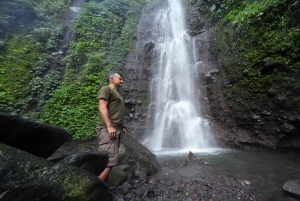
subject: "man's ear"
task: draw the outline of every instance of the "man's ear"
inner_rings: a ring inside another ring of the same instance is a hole
[[[112,75],[110,78],[110,82],[112,82],[114,78],[113,77]]]

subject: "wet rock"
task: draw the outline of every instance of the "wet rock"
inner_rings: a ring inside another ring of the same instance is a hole
[[[53,200],[57,201],[78,200],[84,200],[88,201],[99,200],[109,201],[113,199],[108,191],[108,187],[99,179],[95,176],[78,168],[65,164],[60,163],[56,164],[50,161],[32,155],[4,144],[0,143],[0,155],[1,153],[0,162],[0,188],[3,193],[1,195],[1,200],[16,200],[20,201],[37,200]]]
[[[59,51],[51,53],[51,56],[55,56],[62,55],[65,53],[61,50],[59,50]]]
[[[281,124],[280,130],[282,133],[287,134],[293,134],[297,132],[298,131],[297,128],[290,124],[286,123],[285,122],[282,126]]]
[[[267,116],[271,116],[272,115],[271,112],[270,112],[263,110],[265,111],[261,112],[262,115]]]
[[[275,98],[274,101],[276,104],[280,105],[284,105],[285,104],[287,100],[285,96],[279,96]]]
[[[140,168],[140,170],[145,169],[147,177],[155,173],[157,173],[160,168],[160,166],[156,160],[155,155],[151,153],[148,149],[136,140],[129,136],[124,137],[126,138],[121,138],[121,142],[124,147],[125,147],[125,152],[127,153],[122,154],[121,157],[129,157],[137,161],[137,164]]]
[[[277,92],[273,89],[269,89],[268,91],[268,95],[270,98],[274,98],[277,94]]]
[[[138,102],[134,99],[125,99],[124,102],[125,104],[130,106],[138,104],[136,103]]]
[[[188,160],[194,160],[195,159],[195,155],[190,151],[189,150],[188,156]]]
[[[261,119],[260,118],[260,116],[255,114],[253,116],[252,114],[252,119],[257,120]]]
[[[298,198],[300,198],[300,180],[298,179],[294,179],[296,180],[289,180],[284,183],[283,188],[284,191],[289,193],[297,197]]]
[[[126,194],[125,197],[127,199],[133,199],[135,196],[135,194],[130,192],[131,193]]]
[[[131,188],[131,185],[129,183],[125,182],[124,184],[119,187],[119,189],[121,189],[124,194],[127,194],[128,193],[130,188]]]
[[[205,78],[206,82],[209,82],[215,79],[213,76],[217,74],[219,74],[219,70],[217,69],[213,69],[215,70],[212,70],[208,72],[205,74]]]
[[[187,165],[188,164],[188,160],[184,160],[183,163],[182,161],[180,166],[182,167]]]
[[[114,200],[118,201],[125,201],[123,197],[119,197]]]
[[[200,31],[187,31],[186,33],[189,35],[193,37],[194,36],[196,36],[206,31],[204,30]]]
[[[125,180],[127,176],[127,173],[123,171],[120,167],[116,166],[114,167],[113,167],[109,176],[107,183],[108,186],[117,186]]]
[[[67,164],[80,168],[97,176],[101,174],[102,171],[107,167],[108,161],[108,152],[99,151],[97,152],[82,152],[73,154],[50,160],[53,162],[67,163]]]
[[[139,197],[141,197],[143,195],[146,190],[146,189],[141,188],[137,188],[135,192],[135,194]]]
[[[7,144],[32,154],[44,158],[48,158],[72,136],[64,130],[55,126],[43,123],[43,122],[23,116],[4,112],[0,112],[0,121],[1,133],[0,142]]]

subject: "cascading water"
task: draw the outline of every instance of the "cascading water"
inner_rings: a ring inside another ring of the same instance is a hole
[[[155,49],[154,52],[156,60],[151,64],[158,69],[157,74],[153,77],[151,85],[151,99],[150,110],[154,111],[153,133],[150,148],[155,151],[156,150],[173,149],[178,150],[196,150],[208,148],[210,144],[209,124],[207,120],[201,116],[199,106],[197,109],[197,92],[195,89],[195,82],[197,75],[196,67],[202,62],[198,60],[194,54],[194,44],[193,40],[186,32],[184,14],[180,0],[169,0],[169,7],[159,11],[155,20],[155,28],[151,31],[154,36]]]

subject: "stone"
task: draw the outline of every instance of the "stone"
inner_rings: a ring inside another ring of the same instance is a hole
[[[146,190],[146,189],[141,188],[137,188],[135,192],[136,195],[140,197],[141,196],[143,195]]]
[[[268,92],[268,96],[271,98],[275,97],[277,94],[275,90],[273,89],[269,89]]]
[[[193,37],[194,36],[196,36],[206,31],[204,30],[200,31],[187,31],[186,33],[189,35]]]
[[[106,184],[95,176],[83,170],[66,164],[60,163],[55,164],[55,163],[42,158],[30,154],[5,144],[0,143],[0,188],[3,193],[1,195],[1,200],[16,200],[20,201],[37,200],[51,200],[60,201],[79,200],[92,201],[96,200],[111,201],[112,197]]]
[[[274,101],[275,101],[276,104],[280,105],[284,105],[285,104],[287,100],[285,96],[280,96],[276,97]]]
[[[56,127],[52,125],[46,124],[40,121],[23,116],[5,112],[0,112],[0,121],[1,133],[0,142],[14,147],[22,150],[39,157],[46,158],[50,156],[69,139],[71,135],[63,129]]]
[[[271,116],[272,115],[271,112],[265,111],[265,110],[261,112],[262,115],[267,116]]]
[[[127,199],[131,199],[135,197],[135,195],[134,194],[130,192],[131,193],[126,194],[125,197]]]
[[[282,133],[287,134],[293,134],[297,132],[297,128],[290,124],[286,123],[285,122],[282,126],[281,124],[280,130]]]
[[[51,53],[51,56],[55,56],[62,55],[65,53],[61,50]]]
[[[121,139],[121,143],[125,148],[125,153],[121,154],[120,158],[121,157],[125,158],[129,157],[136,161],[138,166],[139,166],[141,171],[144,168],[146,172],[146,176],[150,176],[156,173],[160,170],[160,166],[156,160],[155,158],[156,156],[150,152],[147,148],[135,139],[128,135],[126,137],[122,138]]]
[[[284,191],[289,193],[299,198],[300,198],[300,181],[299,179],[295,179],[293,180],[289,180],[284,183],[283,188]]]
[[[80,168],[97,176],[101,174],[103,170],[107,167],[108,161],[108,153],[103,151],[99,151],[95,152],[81,152],[69,155],[54,159],[50,160],[53,162],[67,163],[67,164]]]
[[[252,117],[252,119],[257,120],[261,119],[260,118],[260,116],[255,114],[253,114]]]
[[[116,166],[114,167],[113,167],[110,174],[108,178],[107,185],[110,186],[117,186],[121,184],[126,178],[127,177],[127,173],[123,171],[120,167]]]
[[[127,194],[128,193],[130,188],[131,188],[131,185],[129,183],[125,182],[124,184],[120,186],[120,188],[124,194]]]
[[[213,76],[217,74],[219,74],[219,70],[217,69],[213,69],[215,70],[212,70],[206,73],[205,76],[205,81],[208,82],[209,82],[215,79]]]

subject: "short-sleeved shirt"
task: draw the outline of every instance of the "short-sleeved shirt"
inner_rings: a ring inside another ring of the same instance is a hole
[[[109,102],[108,103],[107,107],[108,111],[108,114],[111,121],[113,127],[117,129],[121,129],[122,127],[122,122],[125,115],[125,106],[123,98],[120,95],[117,90],[113,89],[108,86],[104,86],[98,91],[97,96],[99,102],[99,99],[104,99]],[[102,118],[101,117],[97,125],[97,128],[105,128],[107,127]]]

